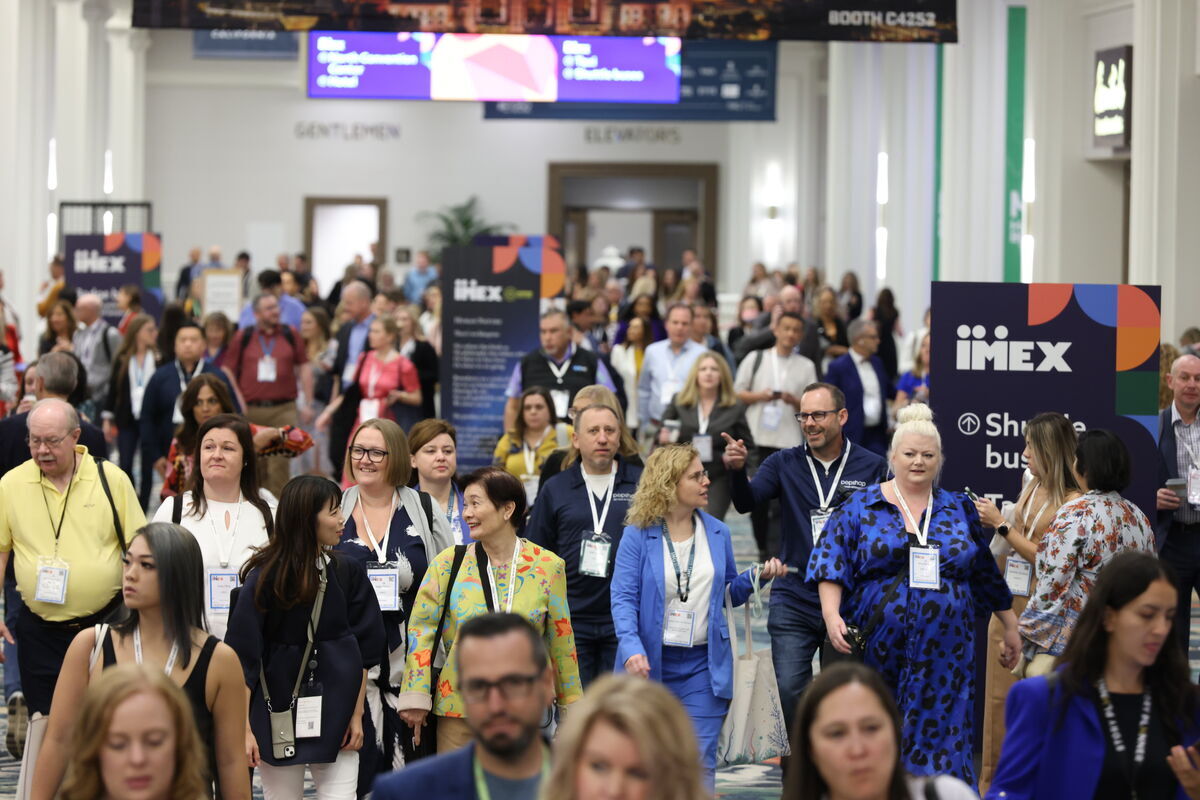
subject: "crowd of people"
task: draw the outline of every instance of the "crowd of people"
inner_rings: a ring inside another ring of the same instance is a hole
[[[279,256],[274,268],[254,273],[248,253],[237,255],[247,301],[237,320],[203,309],[204,272],[222,267],[220,249],[194,249],[162,314],[150,316],[135,285],[119,292],[120,322],[105,322],[102,297],[68,287],[57,258],[36,309],[15,310],[0,297],[0,562],[6,570],[4,644],[9,751],[38,754],[25,771],[21,797],[250,797],[254,770],[267,798],[300,798],[307,773],[321,798],[404,797],[427,790],[453,798],[691,800],[713,795],[720,742],[737,688],[726,607],[754,603],[769,589],[767,626],[780,714],[792,736],[782,792],[786,798],[1163,797],[1200,797],[1200,704],[1186,664],[1192,590],[1200,588],[1200,334],[1165,357],[1156,509],[1142,509],[1122,497],[1136,468],[1120,438],[1107,430],[1081,431],[1055,410],[1025,422],[1024,481],[1013,501],[998,504],[943,481],[942,436],[930,410],[930,314],[906,333],[889,289],[868,309],[853,272],[832,287],[816,271],[752,269],[731,327],[722,330],[713,280],[694,252],[658,271],[633,247],[625,264],[573,274],[564,304],[540,315],[539,346],[513,365],[491,464],[460,475],[455,425],[438,416],[441,322],[439,271],[424,252],[403,279],[360,258],[324,296],[302,257]],[[750,517],[757,558],[739,564],[726,518],[731,508]],[[44,318],[37,359],[21,359],[19,324]],[[976,686],[976,619],[990,616],[986,677]],[[984,693],[982,773],[976,774],[975,698]]]

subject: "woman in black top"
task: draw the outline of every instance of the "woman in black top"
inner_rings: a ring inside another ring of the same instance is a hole
[[[33,777],[32,797],[51,800],[60,786],[67,762],[69,740],[88,684],[106,667],[129,662],[144,663],[163,670],[188,695],[200,737],[208,749],[209,774],[215,776],[223,799],[249,800],[251,793],[245,754],[245,696],[240,665],[233,650],[205,631],[203,612],[203,560],[198,543],[188,531],[169,523],[151,523],[136,532],[124,557],[123,594],[126,614],[118,623],[83,630],[74,639],[68,651],[55,690],[50,720]]]
[[[1200,798],[1200,754],[1195,744],[1200,733],[1200,689],[1191,683],[1188,662],[1173,623],[1180,598],[1172,568],[1151,554],[1127,550],[1115,556],[1101,570],[1054,674],[1019,681],[1010,691],[1006,707],[1007,730],[995,776],[985,797],[990,798],[1090,798],[1097,800]]]
[[[899,376],[898,355],[895,336],[897,332],[898,320],[900,314],[895,304],[894,294],[891,289],[885,287],[879,291],[876,304],[871,311],[871,317],[875,323],[880,340],[877,354],[882,362],[890,383],[894,384]]]
[[[288,481],[280,496],[273,539],[243,566],[241,589],[231,612],[226,640],[241,659],[245,681],[251,691],[246,749],[251,765],[259,767],[266,800],[301,797],[306,765],[311,771],[320,797],[350,800],[356,796],[359,750],[363,742],[363,714],[367,671],[385,658],[386,636],[378,602],[363,563],[330,550],[339,543],[344,524],[340,512],[342,490],[325,477],[301,476]],[[292,705],[293,748],[275,755],[271,712],[285,711]],[[317,598],[323,593],[318,618],[312,625]],[[306,733],[306,719],[319,723]],[[270,697],[269,704],[262,685],[264,675]]]
[[[158,365],[155,344],[158,331],[157,325],[149,315],[139,313],[130,319],[120,345],[114,357],[106,401],[102,412],[104,433],[108,442],[117,441],[120,468],[130,476],[134,476],[134,458],[139,448],[141,407],[146,388]],[[154,455],[145,447],[143,451],[138,478],[138,495],[143,509],[148,506],[153,476]]]
[[[814,303],[814,316],[805,331],[805,336],[800,345],[800,353],[809,358],[816,365],[819,376],[823,376],[826,367],[831,360],[848,352],[849,344],[846,324],[837,313],[837,300],[833,289],[827,285],[817,291]]]
[[[401,354],[409,358],[417,372],[421,390],[422,403],[419,409],[421,419],[431,419],[437,416],[434,402],[436,387],[439,377],[439,357],[431,344],[425,340],[419,323],[420,311],[416,306],[400,306],[393,312],[400,331],[397,348]]]

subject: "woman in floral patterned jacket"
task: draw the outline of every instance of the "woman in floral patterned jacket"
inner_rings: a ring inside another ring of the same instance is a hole
[[[1114,555],[1125,550],[1136,550],[1153,554],[1155,550],[1153,530],[1145,514],[1119,494],[1130,483],[1130,458],[1124,443],[1110,431],[1097,429],[1081,433],[1077,444],[1075,471],[1084,495],[1062,506],[1038,546],[1036,568],[1037,584],[1019,621],[1025,656],[1032,661],[1035,656],[1045,654],[1060,656],[1063,652],[1100,570]]]

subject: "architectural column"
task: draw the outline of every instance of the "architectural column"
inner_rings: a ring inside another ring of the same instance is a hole
[[[119,200],[134,201],[145,199],[144,176],[145,157],[144,152],[146,124],[145,113],[145,55],[151,42],[148,30],[130,28],[131,16],[127,10],[121,10],[108,21],[108,40],[110,57],[108,122],[105,145],[112,154],[112,197]]]
[[[60,200],[91,200],[102,196],[104,144],[107,132],[108,88],[108,50],[106,22],[111,13],[107,0],[58,0],[56,7],[55,65],[53,130],[56,141],[59,183],[56,197]]]

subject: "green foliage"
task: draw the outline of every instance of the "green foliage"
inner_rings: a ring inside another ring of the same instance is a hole
[[[461,204],[447,206],[437,211],[426,211],[418,215],[418,220],[433,219],[438,226],[429,234],[428,242],[431,258],[435,263],[440,262],[442,249],[453,246],[470,245],[477,236],[495,236],[514,230],[515,226],[510,223],[488,223],[478,213],[478,197],[473,195]]]

